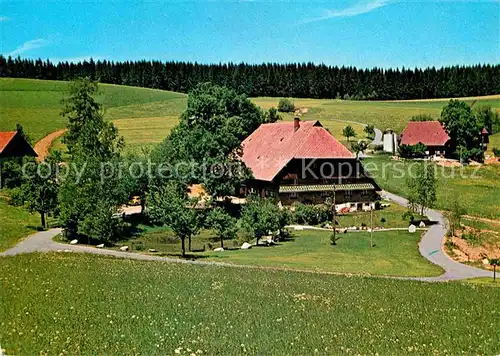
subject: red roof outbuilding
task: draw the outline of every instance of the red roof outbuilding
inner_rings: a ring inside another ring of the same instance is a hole
[[[346,158],[353,159],[356,157],[348,149],[334,138],[329,131],[322,126],[319,121],[302,121],[300,122],[283,122],[263,124],[248,137],[243,141],[242,146],[243,151],[242,160],[252,171],[255,179],[266,181],[272,181],[277,174],[293,159],[314,158]]]
[[[451,139],[439,121],[410,121],[401,134],[401,139],[400,143],[406,145],[414,145],[421,143],[427,146],[444,146]]]

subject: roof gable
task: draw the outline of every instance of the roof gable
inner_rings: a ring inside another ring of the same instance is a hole
[[[401,134],[401,144],[408,145],[414,145],[421,143],[427,146],[443,146],[451,139],[439,121],[410,121]]]
[[[354,155],[343,145],[334,138],[329,131],[322,127],[319,121],[302,121],[298,130],[294,131],[294,122],[282,122],[267,124],[263,124],[246,139],[242,143],[243,154],[242,159],[246,166],[251,169],[255,178],[260,180],[271,181],[293,158],[354,158]]]
[[[11,157],[32,156],[36,157],[37,155],[33,149],[25,139],[16,131],[10,131],[6,132],[0,132],[0,157]]]

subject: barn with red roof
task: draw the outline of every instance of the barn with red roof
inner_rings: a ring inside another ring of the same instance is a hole
[[[17,131],[10,131],[6,132],[0,132],[0,188],[2,188],[2,166],[3,160],[8,158],[15,157],[31,156],[36,157],[37,155],[33,149],[23,136]]]
[[[291,204],[297,202],[308,204],[322,203],[335,192],[337,208],[347,207],[353,210],[362,209],[369,209],[380,198],[375,192],[379,189],[373,180],[367,175],[359,161],[352,152],[334,138],[332,134],[317,121],[301,121],[297,118],[292,122],[282,122],[263,124],[242,142],[242,160],[252,173],[254,177],[240,187],[240,195],[244,196],[250,193],[258,194],[264,197],[274,196],[284,204]]]
[[[449,135],[439,121],[410,121],[401,134],[400,143],[402,145],[410,145],[412,146],[420,143],[426,146],[428,155],[445,155],[447,150],[450,139]]]

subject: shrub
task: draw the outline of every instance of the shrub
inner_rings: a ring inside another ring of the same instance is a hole
[[[492,150],[495,157],[500,157],[500,149],[496,148],[493,148]]]
[[[279,100],[278,107],[278,111],[283,112],[294,112],[295,108],[294,103],[290,100],[286,98],[283,98]]]
[[[384,217],[383,216],[380,220],[380,221],[383,225],[386,221],[386,218]]]
[[[401,157],[408,158],[420,158],[425,156],[425,151],[426,153],[427,148],[424,144],[420,143],[419,143],[415,145],[400,145],[398,149],[399,154]]]
[[[474,245],[478,244],[479,243],[479,239],[478,235],[476,231],[471,231],[471,232],[463,234],[462,237],[462,239],[468,242],[469,244]]]
[[[329,221],[331,217],[326,207],[322,206],[317,206],[300,204],[296,206],[293,216],[294,221],[299,224],[316,225]]]
[[[144,245],[140,242],[135,245],[135,250],[140,251],[144,250],[145,249]]]
[[[410,116],[410,121],[432,121],[437,120],[430,115],[428,114],[417,114],[419,115],[415,115],[411,117]]]

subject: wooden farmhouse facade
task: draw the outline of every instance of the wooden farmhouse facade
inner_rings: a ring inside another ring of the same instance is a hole
[[[377,193],[379,189],[375,182],[367,175],[358,159],[343,145],[334,138],[328,130],[323,127],[319,121],[300,121],[296,119],[292,122],[282,122],[267,124],[263,124],[242,143],[243,152],[242,159],[248,168],[252,171],[254,178],[247,181],[239,190],[240,197],[253,193],[265,197],[274,197],[284,205],[291,205],[295,203],[312,204],[324,203],[326,199],[335,197],[337,209],[364,210],[375,208],[376,202],[380,199]]]

